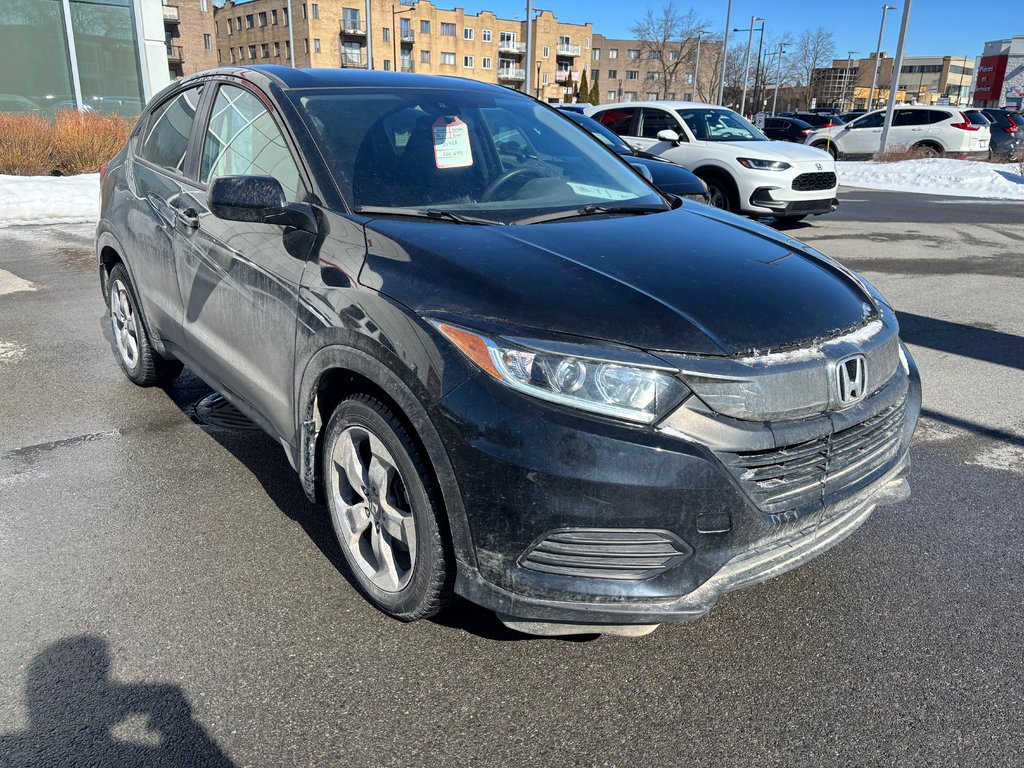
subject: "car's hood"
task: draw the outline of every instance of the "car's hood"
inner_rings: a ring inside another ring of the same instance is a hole
[[[860,326],[878,313],[870,296],[850,272],[807,247],[768,228],[696,203],[668,212],[644,216],[592,217],[522,226],[474,226],[380,217],[367,223],[368,257],[359,280],[424,316],[443,317],[482,329],[588,337],[645,349],[697,354],[732,355],[790,348]]]
[[[793,162],[825,162],[832,163],[831,156],[821,150],[801,144],[781,141],[759,141],[755,142],[729,142],[723,143],[736,151],[738,156],[774,160],[781,160]]]

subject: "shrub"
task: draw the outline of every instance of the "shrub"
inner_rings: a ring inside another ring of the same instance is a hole
[[[0,114],[0,174],[15,175],[49,175],[54,169],[53,149],[54,145],[54,126],[45,119],[30,115],[12,115]]]
[[[132,122],[120,116],[107,116],[68,110],[59,112],[52,120],[32,115],[12,115],[0,114],[0,174],[17,175],[66,175],[98,172],[99,168],[122,148],[132,127]]]

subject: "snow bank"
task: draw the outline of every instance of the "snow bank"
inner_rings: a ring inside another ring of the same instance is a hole
[[[883,163],[867,162],[837,162],[837,170],[841,186],[975,198],[1024,200],[1024,179],[1018,164],[996,164],[964,160],[935,158]]]
[[[87,222],[97,221],[99,213],[99,173],[64,177],[34,176],[29,177],[0,175],[0,229],[12,225]]]

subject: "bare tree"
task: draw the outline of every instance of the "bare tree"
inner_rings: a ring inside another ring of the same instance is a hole
[[[708,23],[701,19],[693,7],[684,12],[676,6],[675,0],[667,0],[657,12],[648,8],[644,15],[634,23],[631,32],[640,44],[642,57],[660,82],[661,97],[666,100],[678,75],[690,71],[684,67],[692,67],[697,41],[695,32],[705,28]]]
[[[803,100],[808,107],[814,95],[814,70],[830,65],[836,50],[836,45],[833,33],[820,26],[813,30],[807,30],[800,35],[792,48],[790,57],[793,68],[793,72],[799,83],[803,88]]]

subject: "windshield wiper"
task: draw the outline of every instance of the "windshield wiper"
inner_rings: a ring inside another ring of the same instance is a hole
[[[517,220],[514,224],[526,225],[564,219],[603,214],[629,214],[640,215],[652,213],[658,213],[670,210],[670,208],[663,206],[639,205],[591,204],[574,209],[555,212]]]
[[[470,216],[440,209],[424,209],[400,207],[372,206],[358,206],[352,209],[354,213],[369,215],[391,215],[433,219],[450,221],[462,224],[483,225],[504,225],[504,222]]]

